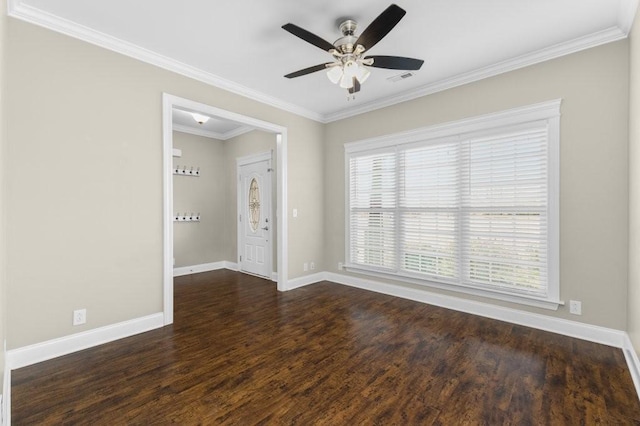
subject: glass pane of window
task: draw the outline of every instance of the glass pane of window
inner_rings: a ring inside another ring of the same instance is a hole
[[[390,212],[364,212],[353,212],[351,215],[351,262],[357,264],[374,266],[384,268],[394,268],[395,264],[395,215]]]
[[[435,277],[454,278],[458,276],[458,216],[457,211],[451,212],[442,212],[407,212],[402,215],[402,227],[404,231],[401,238],[402,242],[402,268],[407,271],[427,274]]]
[[[467,260],[468,276],[471,282],[493,286],[514,288],[524,292],[545,294],[547,275],[545,266],[547,254],[546,241],[540,239],[541,235],[546,235],[546,214],[538,212],[471,212],[465,219],[469,241],[465,255]]]

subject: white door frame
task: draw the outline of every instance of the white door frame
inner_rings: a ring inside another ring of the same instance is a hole
[[[240,170],[242,166],[269,160],[269,166],[271,169],[272,153],[270,152],[266,152],[247,156],[236,158],[236,176],[240,177]],[[272,230],[273,227],[269,226],[268,234],[269,242],[269,248],[266,262],[269,266],[269,274],[268,278],[272,279],[273,274],[272,267],[272,255],[273,251]],[[244,211],[242,195],[242,186],[238,179],[236,180],[237,206],[237,215]],[[237,260],[239,268],[241,263],[240,258],[242,251],[241,243],[243,239],[243,229],[238,224],[237,229]],[[272,210],[271,199],[267,202]],[[273,218],[272,211],[268,213],[269,217]],[[238,218],[236,215],[236,223],[238,222]],[[271,190],[273,190],[271,183],[270,182]],[[247,214],[245,216],[247,221],[248,219]],[[271,180],[271,175],[267,177]],[[268,197],[271,197],[271,192]]]
[[[276,187],[277,259],[277,290],[282,291],[287,290],[288,272],[288,246],[287,195],[287,128],[282,126],[232,112],[169,94],[163,93],[162,101],[163,121],[163,267],[163,312],[165,325],[173,323],[173,175],[172,166],[173,132],[172,111],[174,107],[185,108],[211,116],[231,120],[264,131],[275,134],[276,140],[276,170],[277,174]]]

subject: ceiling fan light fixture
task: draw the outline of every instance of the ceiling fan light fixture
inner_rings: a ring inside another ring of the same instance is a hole
[[[343,66],[344,70],[344,75],[350,79],[350,80],[358,75],[359,69],[358,65],[355,61],[351,60],[349,60],[345,62]]]
[[[202,125],[203,124],[207,122],[210,118],[210,117],[197,113],[193,112],[189,114],[191,114],[195,121]]]
[[[360,66],[357,73],[355,77],[356,77],[361,84],[365,82],[369,77],[371,73],[366,67],[362,66]]]
[[[328,79],[334,84],[338,84],[340,81],[343,75],[342,67],[338,65],[334,66],[331,66],[328,71],[327,74]]]
[[[353,88],[353,77],[347,76],[346,72],[345,72],[342,77],[340,81],[340,87],[344,89],[349,89]]]

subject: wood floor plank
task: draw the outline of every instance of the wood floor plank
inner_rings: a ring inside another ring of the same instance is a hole
[[[174,325],[13,371],[12,376],[12,419],[14,425],[49,424],[207,424],[368,425],[627,424],[640,424],[640,404],[622,354],[618,349],[449,310],[325,282],[284,293],[277,292],[272,282],[225,270],[176,278]]]

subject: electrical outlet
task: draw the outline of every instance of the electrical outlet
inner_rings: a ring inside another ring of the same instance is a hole
[[[310,270],[315,270],[315,264],[314,262],[310,262]]]
[[[303,271],[308,271],[308,263],[306,262],[304,263],[303,264]]]
[[[78,310],[74,310],[73,313],[73,326],[78,325],[85,324],[86,322],[86,309],[82,309]]]
[[[581,301],[570,300],[569,306],[570,308],[570,313],[573,314],[577,315],[581,315],[582,313]]]
[[[338,262],[338,270],[343,270],[343,266],[344,266],[342,262]]]

